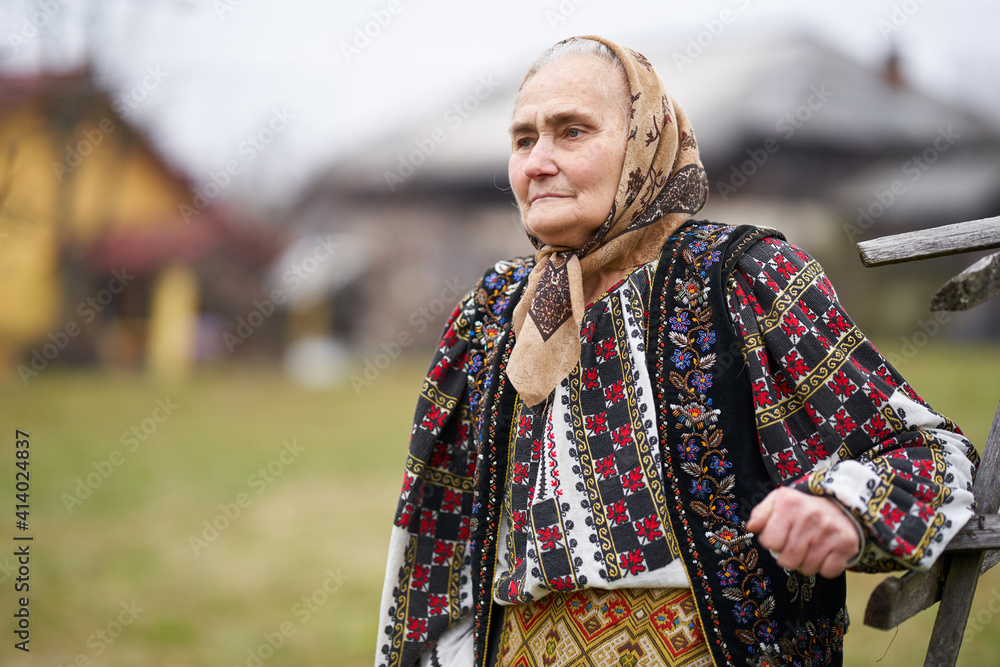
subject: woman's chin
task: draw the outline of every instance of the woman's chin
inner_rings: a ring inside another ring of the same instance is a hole
[[[525,227],[528,232],[543,243],[554,246],[576,247],[580,244],[578,238],[579,234],[575,224],[571,221],[547,218],[535,219],[529,217],[525,222]]]

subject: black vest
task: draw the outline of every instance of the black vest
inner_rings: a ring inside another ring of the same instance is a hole
[[[698,606],[703,631],[717,665],[842,665],[843,634],[847,627],[845,575],[832,580],[785,571],[744,527],[751,510],[775,485],[761,459],[750,386],[744,360],[744,347],[730,320],[725,296],[728,278],[739,258],[755,241],[778,232],[749,226],[731,227],[691,221],[676,231],[664,246],[652,286],[647,361],[653,383],[670,521]],[[473,583],[477,665],[487,665],[489,647],[500,631],[503,610],[491,600],[503,488],[501,472],[507,470],[507,438],[517,396],[504,372],[514,338],[508,335],[494,357],[489,391],[480,436],[486,465],[479,481],[473,552]],[[508,306],[513,309],[519,292]]]

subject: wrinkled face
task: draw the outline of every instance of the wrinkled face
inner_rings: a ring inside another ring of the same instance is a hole
[[[578,248],[588,241],[607,218],[615,198],[625,156],[625,119],[621,102],[628,95],[624,78],[613,66],[598,56],[581,55],[568,57],[543,67],[523,87],[511,127],[512,151],[509,163],[509,177],[525,226],[529,232],[546,244]],[[596,83],[603,78],[609,83],[607,96]]]

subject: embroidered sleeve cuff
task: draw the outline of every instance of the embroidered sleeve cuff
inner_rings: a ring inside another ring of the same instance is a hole
[[[858,533],[859,539],[859,550],[852,559],[850,559],[846,566],[846,569],[851,569],[859,564],[865,552],[867,544],[867,539],[865,531],[862,525],[852,512],[841,503],[834,498],[829,496],[824,496],[830,498],[844,513],[851,521]]]
[[[819,483],[819,479],[829,470],[811,472],[801,478],[792,486],[803,492],[824,497],[832,501],[851,521],[857,531],[859,539],[859,548],[857,552],[849,561],[845,567],[849,569],[856,567],[864,560],[869,541],[865,527],[846,504],[832,492]]]

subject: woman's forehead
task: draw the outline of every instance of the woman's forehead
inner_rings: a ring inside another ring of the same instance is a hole
[[[608,85],[620,77],[613,64],[598,56],[580,55],[565,58],[545,66],[522,86],[514,115],[515,119],[538,116],[540,112],[547,116],[563,116],[575,107],[578,112],[602,115],[612,110],[616,107],[609,98]]]

